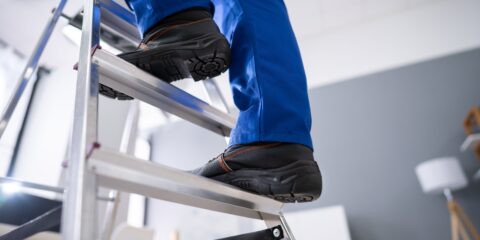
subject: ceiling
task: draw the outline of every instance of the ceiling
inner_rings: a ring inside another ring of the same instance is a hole
[[[309,36],[327,31],[331,31],[348,25],[370,20],[374,18],[415,7],[419,5],[438,0],[285,0],[287,6],[289,10],[292,23],[300,40]],[[24,53],[29,53],[33,48],[33,44],[41,32],[50,14],[51,10],[60,0],[0,0],[0,38],[11,44],[20,51]],[[72,0],[67,3],[66,8],[64,12],[68,15],[74,15],[81,7],[82,1]]]
[[[285,0],[286,4],[288,8],[292,23],[300,40],[305,37],[315,34],[333,30],[344,27],[347,25],[357,24],[364,21],[368,21],[376,18],[417,7],[423,4],[440,0]]]
[[[58,0],[0,0],[0,39],[6,42],[22,53],[27,56],[31,53],[43,30],[51,14],[52,9],[61,1]],[[68,64],[74,64],[74,58],[77,53],[77,47],[70,42],[61,34],[62,28],[57,26],[49,42],[42,58],[43,62],[52,67],[59,67]],[[80,9],[81,5],[81,1],[75,0],[68,1],[64,12],[68,15],[72,15]],[[68,22],[64,19],[60,19],[60,25],[64,25]]]

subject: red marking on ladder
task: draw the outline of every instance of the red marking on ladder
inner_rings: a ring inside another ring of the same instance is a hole
[[[95,149],[97,149],[101,147],[101,144],[97,142],[94,142],[91,146],[88,152],[87,151],[86,160],[88,160],[90,158],[93,153]]]
[[[98,44],[97,44],[93,47],[92,47],[91,51],[91,55],[92,57],[97,49],[102,49],[102,47]],[[73,67],[74,70],[78,70],[78,67],[79,63],[77,62]]]

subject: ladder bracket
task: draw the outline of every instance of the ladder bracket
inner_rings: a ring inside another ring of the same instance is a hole
[[[85,159],[88,161],[93,154],[95,150],[100,148],[101,146],[101,144],[97,142],[93,142],[87,152]],[[68,168],[69,164],[68,165],[68,160],[66,160],[62,162],[62,168]]]
[[[90,158],[95,150],[100,148],[101,146],[101,144],[97,142],[94,142],[91,146],[87,153],[86,158],[86,160],[90,159]]]
[[[98,44],[96,44],[96,45],[92,47],[91,52],[91,54],[92,58],[95,53],[97,49],[102,49],[102,47]],[[74,70],[78,70],[79,63],[78,62],[74,64],[73,68]]]
[[[253,240],[251,239],[260,240],[279,240],[284,239],[284,234],[281,225],[265,230],[240,235],[226,238],[218,239],[216,240]]]

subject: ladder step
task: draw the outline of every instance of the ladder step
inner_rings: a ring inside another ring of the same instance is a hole
[[[220,212],[256,219],[263,219],[262,215],[271,215],[278,216],[284,204],[269,198],[250,193],[229,185],[206,178],[197,176],[183,171],[147,161],[134,158],[124,154],[102,148],[94,150],[88,161],[89,168],[97,177],[99,185],[126,192],[135,193],[162,200]]]
[[[108,86],[135,98],[148,103],[161,109],[200,126],[210,130],[223,136],[228,136],[235,124],[235,120],[232,116],[213,107],[207,103],[170,84],[163,81],[153,76],[120,58],[98,48],[93,55],[93,61],[98,67],[100,75],[100,83]]]
[[[101,0],[99,1],[101,9],[102,26],[118,34],[135,45],[138,45],[141,41],[141,37],[136,25],[136,18],[134,14],[130,11],[124,7],[114,1],[110,0]]]

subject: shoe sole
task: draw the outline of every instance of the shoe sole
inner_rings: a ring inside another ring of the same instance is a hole
[[[194,40],[167,45],[150,50],[121,54],[119,57],[154,75],[167,82],[172,82],[191,77],[196,81],[204,80],[218,76],[226,71],[230,64],[230,47],[226,39],[221,35],[219,36],[210,36],[200,40]],[[119,92],[107,86],[101,85],[99,91],[108,97],[120,100],[129,100],[134,98]]]
[[[297,202],[301,203],[314,201],[320,197],[322,190],[322,177],[317,164],[313,161],[296,161],[296,162],[280,168],[267,170],[263,169],[242,169],[214,177],[213,179],[235,186],[254,193],[266,196],[285,203],[293,203]]]
[[[99,87],[99,93],[109,98],[121,100],[133,100],[133,98],[125,94],[115,90],[114,89],[102,84],[100,84]]]

